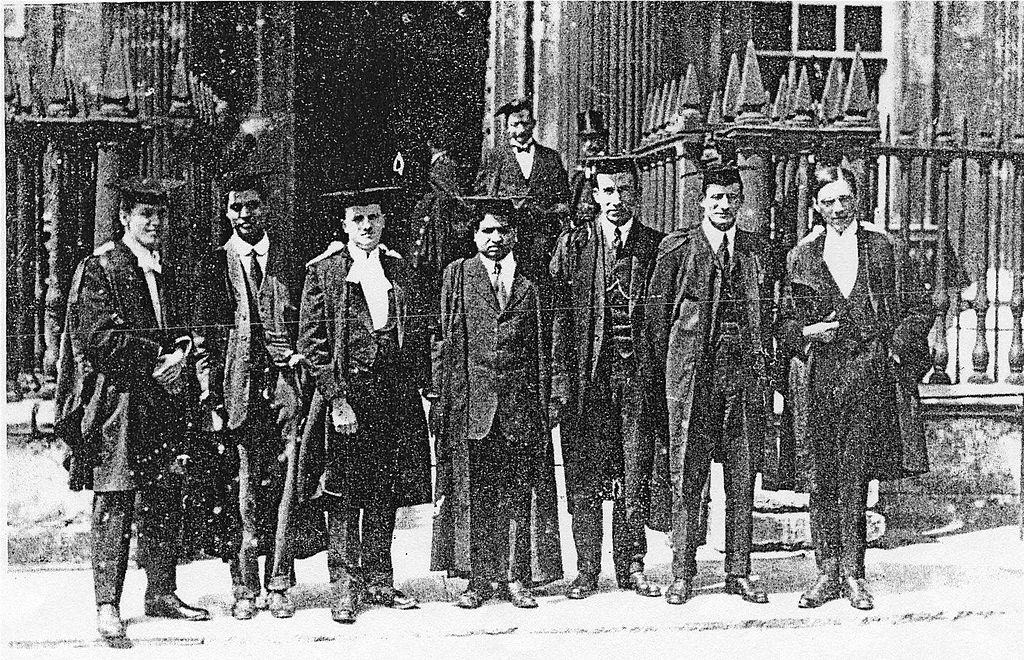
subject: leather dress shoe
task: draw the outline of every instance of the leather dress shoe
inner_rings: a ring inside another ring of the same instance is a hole
[[[512,582],[505,586],[504,595],[511,603],[514,607],[524,609],[533,609],[539,605],[528,588],[520,582]]]
[[[866,581],[862,578],[845,577],[843,584],[843,588],[844,596],[848,598],[853,607],[860,610],[869,610],[873,609],[873,598],[866,586]]]
[[[375,586],[367,588],[367,601],[371,603],[395,609],[402,610],[416,609],[419,605],[418,600],[392,587],[382,587]]]
[[[232,617],[238,620],[247,620],[253,618],[256,614],[257,608],[254,600],[249,598],[240,598],[235,600],[231,610]]]
[[[762,604],[768,603],[768,596],[763,590],[756,586],[752,580],[747,576],[727,576],[725,583],[725,592],[729,594],[740,595],[743,600],[753,603]]]
[[[630,588],[638,594],[647,597],[657,597],[662,595],[662,590],[660,586],[649,581],[642,571],[637,571],[630,574],[629,578]]]
[[[598,588],[598,581],[596,576],[592,576],[579,574],[569,586],[566,592],[566,597],[570,599],[581,600],[597,592]]]
[[[838,580],[835,577],[826,575],[820,575],[815,584],[801,595],[798,605],[801,608],[817,608],[832,600],[839,598]]]
[[[358,600],[355,595],[350,590],[345,589],[331,608],[331,617],[335,622],[348,624],[355,623],[358,606]]]
[[[125,627],[120,615],[118,606],[108,603],[97,605],[97,630],[104,639],[119,639],[127,637]]]
[[[692,582],[690,578],[677,578],[672,583],[665,591],[666,600],[669,604],[678,605],[685,603],[690,598],[692,590]]]
[[[286,592],[276,591],[270,591],[267,597],[267,605],[270,612],[275,618],[290,618],[295,614],[296,608],[293,602]]]
[[[210,614],[206,609],[194,607],[187,605],[175,594],[171,593],[145,600],[144,612],[146,616],[197,621],[210,620]]]
[[[487,599],[485,595],[476,589],[468,588],[457,598],[455,605],[460,608],[465,609],[476,609],[482,606]]]

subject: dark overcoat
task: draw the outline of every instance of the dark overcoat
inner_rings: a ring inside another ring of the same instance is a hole
[[[551,275],[560,290],[558,298],[562,303],[556,311],[553,338],[553,365],[552,394],[566,401],[560,421],[562,454],[564,459],[569,512],[573,511],[578,494],[600,492],[602,477],[597,468],[604,460],[602,443],[586,432],[586,420],[596,414],[584,394],[591,388],[598,375],[598,362],[602,352],[606,333],[604,239],[599,220],[590,220],[583,225],[561,235],[550,265]],[[643,331],[648,302],[648,288],[659,244],[665,236],[635,219],[623,249],[632,254],[629,299],[629,315],[639,372],[645,373],[655,366],[644,363]],[[652,390],[645,388],[639,414],[641,446],[623,446],[623,453],[626,458],[625,495],[629,508],[645,512],[649,505],[651,466],[656,435],[664,435],[664,428],[652,419]]]
[[[405,261],[396,253],[382,250],[381,262],[386,278],[391,282],[400,347],[397,372],[390,375],[404,383],[400,397],[386,414],[397,416],[396,427],[403,430],[393,437],[374,439],[380,446],[354,446],[361,433],[345,436],[327,432],[331,401],[349,394],[373,369],[377,348],[372,322],[361,286],[345,281],[353,260],[344,244],[337,243],[308,265],[302,298],[297,350],[309,359],[315,386],[303,431],[299,460],[298,486],[303,500],[317,495],[324,477],[331,493],[348,498],[353,484],[361,483],[365,476],[356,474],[353,465],[380,462],[375,472],[394,475],[394,483],[389,484],[395,506],[409,506],[431,502],[430,448],[423,406],[416,388],[430,386],[430,360],[426,310]],[[345,456],[356,457],[346,464]]]
[[[667,438],[656,447],[652,482],[651,527],[663,531],[670,529],[673,498],[682,498],[684,491],[683,474],[699,366],[705,361],[710,325],[715,316],[711,279],[715,258],[700,226],[674,231],[661,242],[649,289],[649,300],[644,333],[651,387],[660,408],[654,414],[661,415],[668,428]],[[743,432],[750,446],[753,472],[760,469],[771,446],[766,441],[769,430],[767,417],[766,350],[770,343],[772,329],[762,305],[774,297],[767,246],[762,238],[737,228],[732,261],[738,273],[738,287],[747,302],[745,356],[756,376],[747,383],[743,398]]]
[[[531,524],[533,579],[538,585],[562,578],[553,453],[546,412],[550,382],[549,348],[542,332],[538,288],[517,268],[505,310],[500,310],[489,276],[479,257],[456,260],[446,268],[442,285],[442,330],[440,372],[435,376],[441,397],[434,405],[439,409],[436,426],[437,492],[445,498],[434,527],[432,570],[446,570],[459,575],[470,575],[470,505],[469,442],[488,436],[496,418],[500,418],[502,436],[517,443],[524,463],[521,473],[533,484]]]
[[[529,179],[524,177],[511,146],[506,142],[495,147],[484,150],[474,189],[475,194],[502,197],[530,196],[525,208],[529,211],[517,226],[517,259],[521,267],[537,281],[546,278],[548,261],[554,248],[554,244],[568,213],[569,196],[568,175],[558,152],[536,143],[533,164]]]
[[[872,225],[863,222],[857,233],[860,273],[866,273],[870,303],[881,329],[883,354],[895,353],[900,359],[900,365],[888,361],[881,382],[865,383],[863,387],[880,389],[879,408],[875,413],[875,432],[866,441],[868,479],[893,480],[927,472],[928,464],[917,384],[931,366],[927,336],[935,317],[930,297],[905,264],[896,262],[900,252],[894,239]],[[793,355],[791,381],[794,385],[791,398],[797,435],[798,455],[797,478],[806,489],[814,455],[810,450],[806,424],[808,407],[813,405],[812,377],[815,366],[815,345],[806,341],[802,334],[802,327],[823,319],[815,309],[815,301],[827,300],[832,277],[822,259],[826,232],[817,230],[790,251],[780,316],[780,338]]]
[[[179,453],[187,453],[185,405],[190,392],[195,392],[195,378],[185,369],[183,389],[172,396],[152,376],[160,355],[174,350],[176,342],[189,336],[186,319],[176,294],[173,268],[164,263],[160,290],[164,324],[158,324],[143,272],[136,257],[121,240],[103,245],[79,264],[69,296],[66,327],[60,352],[55,431],[70,446],[70,485],[73,490],[120,491],[178,481],[169,468]]]

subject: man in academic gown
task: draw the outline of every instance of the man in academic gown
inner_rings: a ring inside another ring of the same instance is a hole
[[[426,421],[418,388],[430,387],[430,357],[427,333],[427,310],[417,291],[410,269],[401,256],[379,243],[385,222],[382,203],[395,189],[373,188],[335,194],[344,206],[343,226],[348,241],[335,243],[308,264],[301,305],[298,349],[309,361],[316,386],[302,440],[299,488],[304,498],[323,497],[328,519],[328,570],[337,595],[331,618],[342,623],[354,623],[360,599],[398,609],[416,608],[417,600],[395,589],[391,550],[397,508],[431,502],[430,452]]]
[[[672,530],[674,581],[665,592],[669,604],[681,604],[690,598],[697,569],[695,552],[701,543],[701,496],[712,459],[723,464],[726,498],[726,591],[754,603],[768,603],[767,594],[750,579],[753,491],[767,429],[765,349],[772,335],[764,301],[773,299],[766,244],[760,237],[736,227],[737,213],[742,203],[742,184],[735,166],[705,170],[700,204],[704,217],[699,225],[672,232],[661,242],[651,282],[645,338],[651,365],[662,365],[648,372],[669,426],[668,442],[656,447],[652,498],[655,528]]]
[[[799,361],[794,367],[804,372],[793,403],[802,416],[811,456],[811,529],[819,575],[816,583],[801,596],[799,607],[813,608],[844,595],[856,609],[872,610],[874,601],[865,581],[866,513],[867,486],[870,479],[892,480],[920,474],[928,469],[922,421],[919,414],[917,384],[931,366],[927,336],[935,317],[929,296],[903,262],[904,255],[892,238],[874,225],[858,222],[856,178],[846,169],[825,166],[816,172],[812,198],[816,214],[823,221],[789,253],[780,324],[780,338]]]
[[[645,578],[646,532],[650,503],[650,483],[655,435],[665,433],[652,415],[651,392],[642,380],[642,331],[647,308],[647,289],[659,243],[664,235],[644,225],[638,213],[639,185],[634,159],[622,156],[588,158],[583,165],[594,174],[589,180],[590,195],[599,208],[598,216],[561,235],[549,269],[565,303],[556,311],[552,411],[558,410],[569,510],[572,515],[579,574],[568,590],[568,597],[581,600],[596,590],[600,573],[604,500],[613,500],[612,547],[618,586],[646,596],[661,596],[660,588]]]
[[[184,406],[191,386],[186,368],[194,348],[175,288],[173,270],[160,259],[161,235],[168,213],[170,192],[181,183],[158,179],[134,177],[119,182],[121,237],[100,247],[79,265],[69,297],[66,332],[62,341],[57,400],[56,431],[71,447],[70,466],[73,490],[92,489],[92,561],[99,633],[108,640],[124,639],[126,631],[120,613],[120,602],[129,555],[129,544],[138,495],[139,562],[147,576],[145,615],[198,621],[210,618],[206,610],[185,605],[175,593],[178,544],[182,516],[181,475],[187,465]]]
[[[542,328],[538,287],[521,269],[516,256],[516,213],[509,199],[476,200],[477,218],[474,234],[478,255],[454,261],[445,271],[441,304],[441,359],[436,381],[440,395],[431,414],[437,441],[438,481],[437,489],[438,515],[435,521],[431,570],[447,570],[449,575],[469,578],[469,584],[456,605],[473,610],[495,594],[522,608],[537,607],[529,588],[562,577],[552,443],[545,413],[549,383],[549,349]],[[536,563],[531,556],[531,547],[537,551]]]

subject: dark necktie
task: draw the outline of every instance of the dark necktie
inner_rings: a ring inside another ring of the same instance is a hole
[[[255,249],[250,252],[250,276],[254,286],[254,289],[258,291],[261,287],[264,278],[264,274]]]
[[[717,258],[723,272],[723,277],[728,277],[730,273],[729,239],[728,234],[723,234],[723,238],[717,253]]]
[[[494,289],[500,309],[504,310],[508,301],[508,296],[500,276],[502,268],[500,263],[496,262],[494,269]]]

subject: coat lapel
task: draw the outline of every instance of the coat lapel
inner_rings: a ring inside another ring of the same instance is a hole
[[[488,274],[479,256],[467,260],[465,272],[467,289],[472,292],[473,296],[483,301],[492,308],[495,312],[500,311],[497,299]]]

